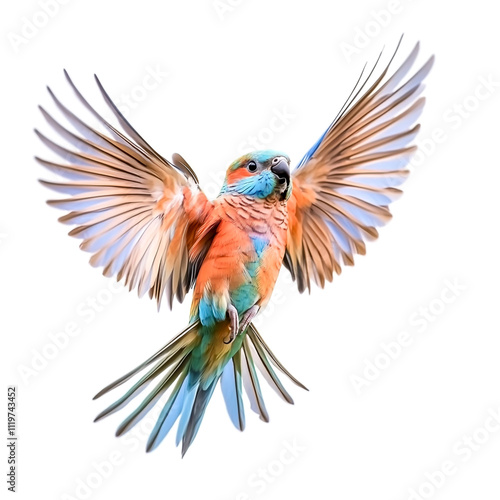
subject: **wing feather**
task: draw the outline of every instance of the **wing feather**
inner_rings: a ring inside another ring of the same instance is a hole
[[[432,69],[433,56],[412,75],[408,76],[418,56],[419,43],[391,76],[389,72],[401,42],[380,75],[375,76],[381,55],[364,79],[362,72],[353,90],[337,116],[321,137],[307,153],[292,173],[293,190],[288,202],[289,216],[288,236],[284,264],[290,271],[301,292],[311,287],[311,281],[323,288],[325,282],[333,280],[333,272],[340,274],[342,265],[354,265],[354,254],[365,254],[365,241],[378,238],[377,228],[390,221],[389,204],[400,196],[401,192],[397,187],[408,177],[407,165],[416,148],[412,144],[420,128],[417,123],[426,100],[420,96],[424,87],[422,82]]]
[[[67,108],[48,87],[49,93],[58,111],[67,122],[68,126],[62,124],[41,106],[40,111],[50,127],[64,143],[58,143],[37,130],[36,134],[44,145],[64,161],[59,162],[36,158],[40,164],[64,181],[40,180],[44,186],[68,197],[47,201],[50,205],[70,212],[60,218],[61,222],[75,226],[68,234],[83,240],[80,247],[93,254],[89,262],[94,266],[103,267],[103,274],[122,280],[131,288],[137,288],[140,297],[147,292],[160,304],[162,295],[166,294],[171,308],[174,296],[181,302],[193,283],[200,265],[200,254],[190,260],[191,247],[198,241],[194,236],[199,232],[205,234],[204,224],[213,210],[213,205],[200,190],[196,174],[182,157],[176,154],[172,163],[157,153],[130,124],[119,111],[96,76],[96,82],[104,101],[118,123],[121,130],[110,123],[86,100],[65,71],[66,78],[80,103],[104,129],[105,133],[99,131]],[[211,242],[205,237],[205,246]],[[210,224],[215,226],[212,216]]]

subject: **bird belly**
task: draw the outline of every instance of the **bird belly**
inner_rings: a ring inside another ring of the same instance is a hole
[[[210,248],[200,269],[194,291],[192,312],[204,323],[209,324],[224,320],[229,302],[235,307],[240,315],[254,305],[264,306],[268,302],[278,276],[282,262],[286,243],[286,226],[273,228],[269,220],[259,220],[257,225],[246,219],[244,224],[229,220],[222,220]]]

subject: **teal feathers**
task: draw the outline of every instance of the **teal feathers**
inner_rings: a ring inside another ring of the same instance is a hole
[[[237,337],[229,347],[226,356],[207,377],[207,371],[212,368],[206,364],[208,343],[202,341],[208,337],[206,330],[201,336],[201,330],[208,328],[197,322],[191,325],[169,344],[144,363],[125,376],[108,386],[95,397],[99,397],[136,375],[146,372],[124,395],[98,415],[96,421],[102,419],[127,405],[152,382],[156,382],[156,386],[118,427],[116,435],[121,435],[128,431],[139,422],[161,397],[173,386],[166,403],[161,412],[151,433],[146,446],[147,451],[153,451],[169,433],[178,420],[176,444],[182,444],[182,456],[186,453],[198,432],[208,404],[219,381],[230,420],[239,431],[245,429],[245,415],[243,401],[244,390],[250,402],[251,409],[265,421],[269,420],[260,385],[258,373],[262,374],[271,387],[288,403],[293,404],[293,401],[274,371],[273,366],[285,374],[298,386],[307,389],[285,369],[262,339],[252,324],[244,335]],[[154,368],[146,370],[154,362]]]

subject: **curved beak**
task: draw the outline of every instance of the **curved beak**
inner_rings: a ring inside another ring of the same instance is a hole
[[[290,180],[290,171],[287,160],[283,157],[277,164],[272,166],[270,170],[278,179],[279,184],[284,184],[286,183],[285,187],[288,187]]]
[[[291,187],[290,182],[290,175],[289,162],[285,157],[281,157],[277,163],[271,166],[270,170],[276,177],[278,182],[280,195],[280,200],[282,201],[286,199],[290,196]]]

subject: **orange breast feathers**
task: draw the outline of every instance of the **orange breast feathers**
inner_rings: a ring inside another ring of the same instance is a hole
[[[214,306],[225,310],[229,302],[233,303],[240,313],[255,304],[263,306],[268,302],[280,270],[286,246],[288,219],[286,204],[237,195],[225,195],[215,200],[215,210],[218,220],[216,231],[199,272],[194,292],[192,310],[196,309],[199,302],[204,296],[214,302]]]

